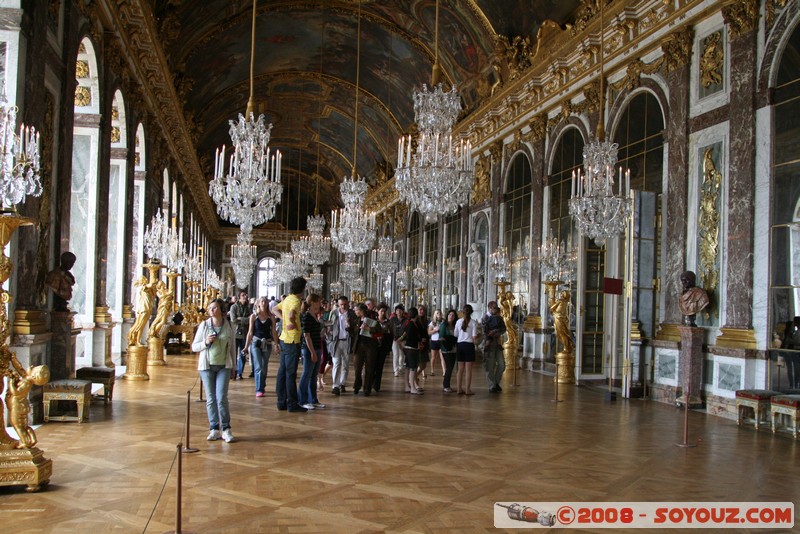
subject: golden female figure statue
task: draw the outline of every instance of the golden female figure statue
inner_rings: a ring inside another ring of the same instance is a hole
[[[134,283],[135,287],[140,287],[136,310],[137,314],[134,324],[128,334],[128,340],[129,346],[139,345],[146,325],[152,313],[152,309],[155,299],[157,279],[154,283],[148,283],[147,277],[142,276]]]
[[[518,349],[518,333],[512,319],[513,313],[513,307],[515,298],[513,291],[503,291],[501,290],[498,295],[498,303],[506,330],[507,340],[503,345],[504,353],[504,358],[506,362],[506,368],[516,369],[517,364],[516,357]]]
[[[151,326],[148,338],[160,337],[160,333],[166,325],[169,316],[172,311],[174,302],[175,292],[161,281],[158,281],[157,290],[157,294],[159,302],[156,316]]]
[[[555,330],[557,339],[561,342],[563,348],[562,352],[567,353],[573,353],[575,346],[571,335],[569,310],[570,304],[570,292],[567,290],[562,290],[559,295],[559,298],[552,301],[550,305],[550,311],[553,317]]]

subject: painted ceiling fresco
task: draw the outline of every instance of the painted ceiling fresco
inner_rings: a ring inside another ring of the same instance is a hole
[[[293,179],[285,178],[284,199],[301,199],[301,206],[315,205],[318,156],[320,173],[320,213],[339,207],[338,182],[352,170],[355,110],[358,0],[317,1],[259,0],[257,7],[254,67],[256,108],[273,124],[271,146],[284,152],[284,169],[292,169]],[[211,180],[213,150],[230,142],[228,121],[245,111],[249,90],[252,0],[155,0],[154,8],[165,49],[186,114],[194,125],[198,155]],[[414,120],[412,98],[413,90],[430,81],[434,52],[435,0],[361,0],[359,105],[356,168],[372,185],[386,178],[388,162],[394,162],[397,137],[410,128]],[[445,79],[458,87],[467,114],[480,104],[476,85],[486,78],[497,55],[497,36],[534,35],[542,21],[551,19],[562,25],[569,22],[582,0],[440,0],[438,53]],[[292,218],[280,213],[275,218],[286,221]]]

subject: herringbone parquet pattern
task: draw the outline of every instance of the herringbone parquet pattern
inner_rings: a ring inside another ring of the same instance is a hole
[[[382,392],[371,397],[319,395],[329,408],[301,415],[276,411],[274,393],[256,400],[251,379],[231,383],[230,396],[235,443],[206,442],[207,427],[204,403],[194,402],[198,397],[194,355],[168,356],[169,366],[150,368],[150,382],[118,381],[112,404],[92,403],[90,424],[50,423],[37,429],[40,445],[55,466],[50,487],[38,494],[27,494],[22,487],[0,488],[0,531],[26,533],[164,532],[176,528],[176,446],[182,437],[187,391],[193,388],[191,444],[201,452],[183,455],[182,529],[193,532],[353,533],[358,532],[483,532],[493,530],[494,501],[800,501],[798,444],[788,437],[737,427],[733,421],[698,413],[690,413],[690,438],[699,446],[686,450],[673,445],[682,439],[683,414],[668,405],[639,400],[604,402],[602,393],[585,388],[561,387],[563,403],[552,403],[553,390],[550,377],[522,371],[518,376],[519,387],[513,388],[508,377],[503,394],[488,394],[480,368],[475,368],[474,397],[441,394],[441,376],[428,377],[424,396],[404,395],[401,380],[386,372]]]

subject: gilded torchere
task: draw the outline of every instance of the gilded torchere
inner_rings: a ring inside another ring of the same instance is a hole
[[[507,340],[503,345],[504,359],[506,364],[506,368],[514,370],[515,384],[516,382],[516,376],[518,345],[518,332],[512,318],[515,298],[514,293],[506,290],[510,283],[505,281],[499,281],[494,283],[498,288],[497,299],[503,321],[506,328],[507,336]]]
[[[2,287],[9,278],[13,269],[13,262],[3,253],[14,232],[19,226],[34,224],[32,219],[21,217],[15,213],[0,213],[0,303],[0,374],[8,379],[0,382],[0,393],[3,393],[7,383],[8,389],[4,398],[11,418],[10,422],[19,436],[16,440],[7,434],[4,413],[0,413],[0,485],[27,485],[27,491],[33,492],[48,484],[52,473],[52,461],[43,457],[43,451],[34,446],[37,442],[35,433],[28,423],[28,417],[30,410],[28,395],[32,386],[45,384],[49,379],[49,369],[45,366],[38,366],[26,371],[18,361],[15,354],[9,350],[8,341],[10,332],[6,305],[11,301],[11,295]]]
[[[168,281],[166,285],[160,280],[157,287],[157,294],[159,301],[156,316],[151,325],[148,336],[148,365],[165,365],[164,354],[164,344],[168,321],[173,312],[176,290],[176,280],[180,274],[171,270],[166,273]]]
[[[549,298],[549,308],[553,318],[556,337],[562,346],[562,350],[555,355],[558,373],[556,378],[560,384],[575,384],[575,356],[574,352],[575,346],[570,329],[570,315],[571,295],[569,290],[562,290],[556,299],[556,290],[563,282],[559,280],[553,281],[549,280],[545,282]]]
[[[150,380],[147,371],[148,347],[140,342],[145,328],[151,316],[157,289],[159,283],[158,274],[161,267],[160,263],[153,262],[143,266],[149,270],[149,279],[143,276],[136,281],[135,286],[140,288],[136,310],[136,318],[128,336],[128,364],[124,378],[128,380]]]

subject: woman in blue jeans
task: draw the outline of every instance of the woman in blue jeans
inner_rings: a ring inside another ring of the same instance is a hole
[[[321,360],[320,356],[322,348],[322,338],[321,333],[322,325],[319,319],[320,314],[321,298],[319,294],[310,294],[303,303],[301,307],[301,322],[303,334],[301,352],[303,364],[303,370],[300,380],[298,391],[298,404],[308,410],[324,408],[324,404],[319,403],[317,396],[317,377]]]
[[[227,444],[235,440],[231,431],[228,404],[228,387],[236,355],[235,331],[223,314],[224,301],[215,298],[208,306],[209,319],[204,321],[199,325],[192,344],[192,350],[198,353],[198,368],[205,390],[210,431],[207,440],[212,441],[222,438]]]
[[[265,396],[267,369],[271,352],[279,348],[279,344],[274,317],[269,310],[267,297],[261,297],[257,300],[255,313],[249,318],[249,328],[242,354],[249,349],[255,381],[255,396],[260,398]]]

